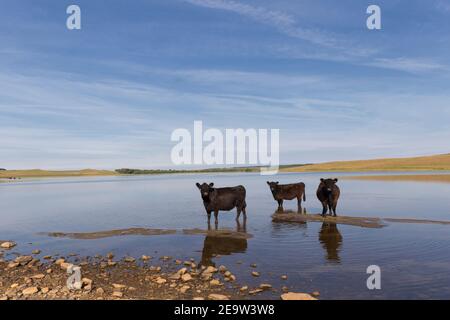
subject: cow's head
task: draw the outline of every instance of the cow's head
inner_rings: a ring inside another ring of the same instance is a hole
[[[275,192],[279,183],[278,181],[276,182],[271,182],[267,181],[267,183],[269,186],[272,192]]]
[[[321,187],[324,189],[328,192],[332,192],[333,189],[335,185],[338,181],[338,179],[322,179],[324,178],[320,179],[321,183]]]
[[[201,195],[203,199],[208,199],[210,194],[213,190],[214,183],[208,183],[210,184],[205,183],[201,184],[200,183],[196,183],[196,185],[200,191]]]

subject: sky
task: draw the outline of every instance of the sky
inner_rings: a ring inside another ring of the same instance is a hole
[[[176,128],[193,129],[194,120],[202,120],[205,128],[253,128],[280,129],[280,160],[282,164],[438,154],[450,152],[450,0],[343,0],[339,1],[323,0],[81,0],[2,0],[0,7],[0,167],[11,169],[146,168],[174,168],[169,155],[175,143],[169,139]],[[66,29],[66,9],[71,3],[81,7],[82,30]],[[367,7],[372,4],[380,5],[382,15],[382,30],[367,30]]]

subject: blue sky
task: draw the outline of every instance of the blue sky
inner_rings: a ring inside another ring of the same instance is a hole
[[[281,163],[300,163],[338,160],[450,153],[450,2],[446,0],[333,1],[329,0],[266,1],[220,0],[89,0],[57,1],[5,0],[1,2],[0,19],[0,168],[111,168],[126,167],[161,168],[170,167],[171,132],[177,128],[193,128],[193,120],[202,120],[207,128],[280,128]],[[366,27],[366,7],[375,3],[382,8],[382,31],[369,31]],[[71,4],[80,5],[82,12],[82,31],[66,30],[66,7]]]

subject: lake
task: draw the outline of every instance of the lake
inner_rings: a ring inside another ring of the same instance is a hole
[[[321,177],[341,177],[351,175],[347,173],[287,173],[268,177],[253,173],[228,173],[224,174],[203,174],[70,178],[24,180],[11,183],[0,183],[0,239],[16,241],[18,245],[6,258],[17,253],[27,253],[36,248],[43,250],[40,256],[75,253],[85,256],[114,252],[118,256],[129,255],[139,257],[144,254],[157,257],[167,255],[180,259],[194,258],[206,264],[226,265],[237,277],[239,283],[254,286],[268,282],[278,289],[286,285],[291,291],[304,292],[320,291],[320,299],[450,299],[450,225],[392,223],[383,228],[375,229],[344,225],[330,225],[314,222],[301,224],[272,222],[271,217],[277,206],[266,183],[271,180],[289,183],[303,181],[306,185],[306,202],[304,206],[308,213],[321,213],[321,205],[314,194]],[[428,219],[450,221],[450,183],[402,181],[368,181],[341,179],[338,183],[341,189],[341,198],[338,208],[338,215],[371,217]],[[252,235],[247,239],[214,239],[201,234],[187,234],[183,229],[207,229],[207,220],[196,182],[214,182],[216,187],[243,184],[247,190],[247,223],[236,224],[234,212],[220,212],[219,217],[219,229],[232,229]],[[113,236],[96,239],[76,239],[68,237],[50,237],[48,232],[79,233],[104,231],[131,228],[143,228],[176,230],[163,235],[133,235]],[[381,290],[368,290],[366,285],[368,265],[378,265],[381,269]],[[278,298],[279,294],[265,292],[255,298]],[[296,209],[296,201],[285,201],[285,209]],[[257,279],[250,274],[255,269],[262,275]],[[288,280],[281,280],[280,275],[287,275]]]

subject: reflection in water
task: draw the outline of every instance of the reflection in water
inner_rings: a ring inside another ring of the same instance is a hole
[[[326,250],[327,254],[327,260],[334,262],[340,262],[339,252],[342,244],[343,238],[337,227],[335,223],[324,222],[319,232],[319,240],[322,245],[322,247]]]
[[[201,261],[201,265],[209,266],[210,265],[215,266],[215,264],[212,260],[213,257],[217,255],[229,255],[235,253],[244,253],[247,249],[246,221],[245,219],[242,226],[239,221],[236,221],[237,224],[236,233],[237,234],[221,235],[214,232],[209,232],[205,238],[202,253]]]

